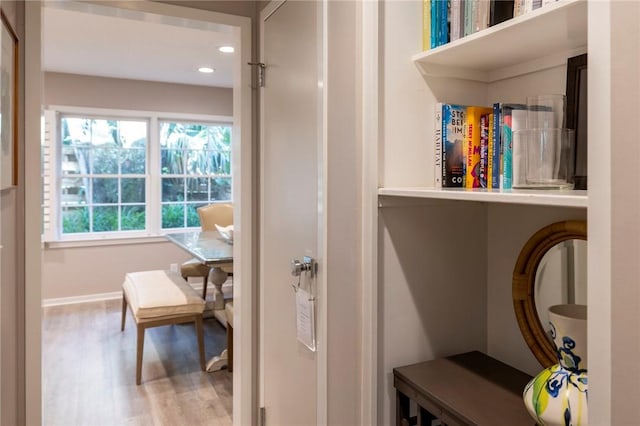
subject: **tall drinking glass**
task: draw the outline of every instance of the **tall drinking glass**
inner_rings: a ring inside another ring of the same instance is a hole
[[[561,128],[565,127],[566,96],[562,94],[543,94],[539,95],[526,97],[527,107],[527,123],[526,128],[532,129],[535,128]]]
[[[524,149],[524,182],[517,187],[536,189],[573,189],[575,168],[574,161],[575,139],[575,133],[572,129],[558,128],[536,128],[521,130],[514,132],[514,144],[519,143]]]

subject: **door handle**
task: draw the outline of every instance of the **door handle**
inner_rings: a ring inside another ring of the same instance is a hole
[[[304,272],[310,272],[311,277],[314,277],[317,271],[317,262],[313,258],[308,256],[304,256],[302,262],[294,258],[291,262],[291,272],[293,276],[300,276]]]

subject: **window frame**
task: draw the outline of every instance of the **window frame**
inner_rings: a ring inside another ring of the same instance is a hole
[[[161,182],[162,178],[161,168],[159,122],[173,122],[228,126],[231,130],[232,145],[234,136],[234,122],[232,116],[183,113],[70,106],[60,105],[49,105],[44,111],[46,133],[42,148],[48,152],[49,164],[43,167],[49,172],[42,177],[50,191],[43,193],[43,212],[48,212],[48,217],[43,218],[47,224],[44,228],[42,240],[47,243],[82,242],[92,242],[122,240],[140,241],[141,238],[154,240],[168,233],[184,232],[197,228],[174,228],[163,230],[161,220],[162,192]],[[62,209],[60,196],[62,172],[62,152],[61,133],[59,128],[61,117],[66,115],[100,119],[145,120],[148,124],[148,138],[146,152],[147,161],[145,175],[145,203],[147,209],[145,230],[138,230],[62,234]],[[231,165],[231,179],[233,182],[233,159]],[[230,199],[221,202],[233,202],[233,190]]]
[[[227,203],[233,201],[232,174],[232,146],[230,142],[228,154],[230,160],[229,164],[230,170],[228,174],[209,173],[201,175],[188,174],[186,169],[181,173],[162,173],[162,148],[161,143],[158,149],[160,157],[160,175],[159,179],[160,185],[160,221],[162,221],[162,210],[165,205],[193,205],[200,204],[205,205],[218,202],[221,203]],[[229,200],[212,201],[206,200],[190,200],[186,198],[187,193],[188,179],[196,177],[208,179],[208,191],[211,191],[211,184],[210,180],[215,178],[230,179],[230,192],[231,196]],[[184,183],[185,198],[181,201],[166,201],[162,199],[162,191],[163,179],[170,179],[173,178],[180,178],[185,180]],[[158,121],[158,131],[163,123],[186,124],[214,126],[221,123],[216,123],[188,120],[180,120],[160,118]],[[184,229],[193,229],[198,227],[162,228],[162,223],[160,223],[160,229],[165,233],[177,231]],[[233,138],[233,126],[229,126],[231,138]],[[159,134],[158,143],[162,142]],[[188,222],[186,214],[184,220]],[[182,149],[186,151],[190,151],[190,149]]]

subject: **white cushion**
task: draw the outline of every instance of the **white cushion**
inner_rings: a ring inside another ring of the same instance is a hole
[[[181,264],[180,274],[184,277],[203,277],[208,276],[210,267],[202,263],[198,258],[193,258]]]
[[[206,306],[204,301],[177,272],[161,270],[127,273],[123,285],[123,290],[126,294],[127,300],[135,317],[141,319],[186,314],[201,314]]]
[[[233,327],[233,301],[231,300],[232,301],[227,301],[225,305],[225,311],[227,323],[232,327]]]

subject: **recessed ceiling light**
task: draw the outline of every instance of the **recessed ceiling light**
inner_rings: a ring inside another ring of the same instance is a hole
[[[221,46],[220,48],[219,46],[219,51],[225,53],[233,53],[235,50],[233,46]]]
[[[213,73],[215,70],[213,68],[207,67],[200,67],[198,70],[199,72],[204,73]]]

